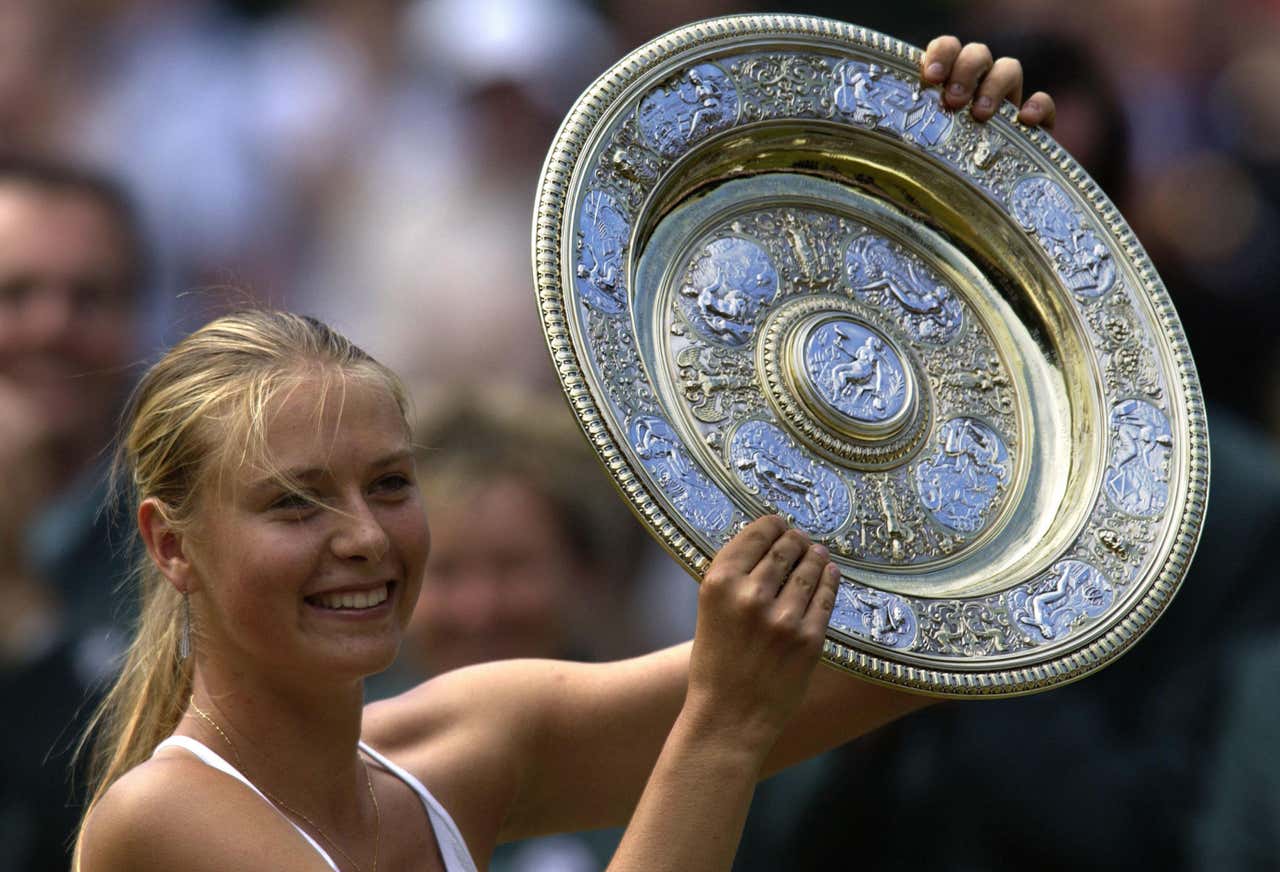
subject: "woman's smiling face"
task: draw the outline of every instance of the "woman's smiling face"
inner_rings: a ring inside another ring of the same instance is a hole
[[[393,660],[420,586],[430,540],[404,419],[392,394],[374,379],[332,371],[307,375],[268,405],[265,423],[266,464],[251,459],[230,465],[208,482],[185,547],[199,586],[192,603],[201,655],[223,659],[235,669],[260,668],[352,680],[381,670]]]

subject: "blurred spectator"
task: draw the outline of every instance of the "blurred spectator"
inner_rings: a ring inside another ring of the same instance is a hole
[[[588,660],[614,659],[647,651],[628,630],[631,581],[648,539],[609,482],[562,400],[489,390],[482,394],[454,394],[429,404],[430,414],[416,431],[419,475],[431,520],[431,547],[422,590],[393,674],[371,680],[369,693],[382,696],[444,671],[500,658],[549,657]],[[569,872],[601,869],[607,862],[621,832],[558,836],[500,847],[491,864],[494,872]]]
[[[317,307],[406,377],[442,385],[458,379],[473,383],[514,381],[544,389],[554,381],[534,301],[529,239],[537,176],[557,125],[580,90],[615,57],[611,34],[594,12],[578,0],[420,0],[407,8],[404,33],[407,68],[442,94],[444,101],[402,100],[366,159],[353,166],[347,198],[324,217],[309,285]]]
[[[235,285],[255,292],[271,281],[262,265],[274,237],[274,186],[254,152],[250,119],[252,85],[240,28],[210,0],[106,0],[85,6],[81,107],[64,132],[75,158],[111,169],[134,192],[149,239],[156,241],[155,279],[164,292],[149,300],[144,314],[150,339],[183,334],[184,320],[193,316],[179,304],[180,293],[210,284]]]
[[[136,294],[143,274],[143,255],[130,204],[112,183],[58,163],[0,157],[0,477],[7,489],[0,511],[0,591],[6,607],[0,612],[0,703],[9,713],[0,729],[0,745],[7,749],[0,779],[0,868],[31,870],[67,868],[66,842],[79,818],[66,776],[67,751],[77,736],[87,692],[113,665],[111,590],[124,576],[123,562],[109,540],[106,522],[99,513],[105,494],[101,458],[128,380],[128,365],[135,351]]]
[[[640,653],[625,610],[635,569],[649,543],[646,534],[619,497],[562,399],[491,387],[482,391],[449,391],[437,401],[424,402],[429,411],[415,432],[420,478],[432,524],[432,544],[423,589],[411,622],[403,658],[422,677],[474,663],[510,657],[563,657],[582,660],[604,660]]]

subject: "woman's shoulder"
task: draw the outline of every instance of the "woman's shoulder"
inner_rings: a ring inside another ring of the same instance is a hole
[[[298,851],[302,838],[285,819],[265,806],[265,801],[245,785],[182,751],[167,750],[135,767],[113,783],[93,807],[86,820],[82,840],[81,870],[96,872],[111,870],[165,870],[268,869],[295,872],[320,872],[328,867],[314,850]]]
[[[550,691],[566,666],[555,662],[511,660],[466,667],[438,676],[398,696],[365,707],[361,736],[368,745],[419,779],[455,820],[474,856],[488,856],[521,786],[521,779],[536,751],[539,713],[555,695]]]

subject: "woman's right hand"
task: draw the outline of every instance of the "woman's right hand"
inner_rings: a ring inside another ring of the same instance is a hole
[[[697,623],[690,664],[688,692],[681,718],[690,718],[723,739],[766,754],[801,703],[822,650],[825,633],[835,601],[840,574],[824,546],[813,544],[805,533],[791,528],[777,515],[756,519],[724,546],[712,562],[701,585]]]

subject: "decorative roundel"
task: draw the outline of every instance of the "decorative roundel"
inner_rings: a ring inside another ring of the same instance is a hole
[[[861,28],[817,18],[746,15],[695,23],[650,42],[612,67],[576,102],[554,143],[541,180],[534,231],[534,261],[543,326],[562,385],[601,459],[654,535],[695,575],[750,518],[776,511],[829,547],[844,574],[824,653],[831,662],[872,679],[941,695],[1024,694],[1082,677],[1130,647],[1165,608],[1185,573],[1201,527],[1209,471],[1203,404],[1190,354],[1168,297],[1145,254],[1111,202],[1046,132],[1020,126],[1009,104],[986,125],[942,108],[937,90],[920,86],[918,49]]]

